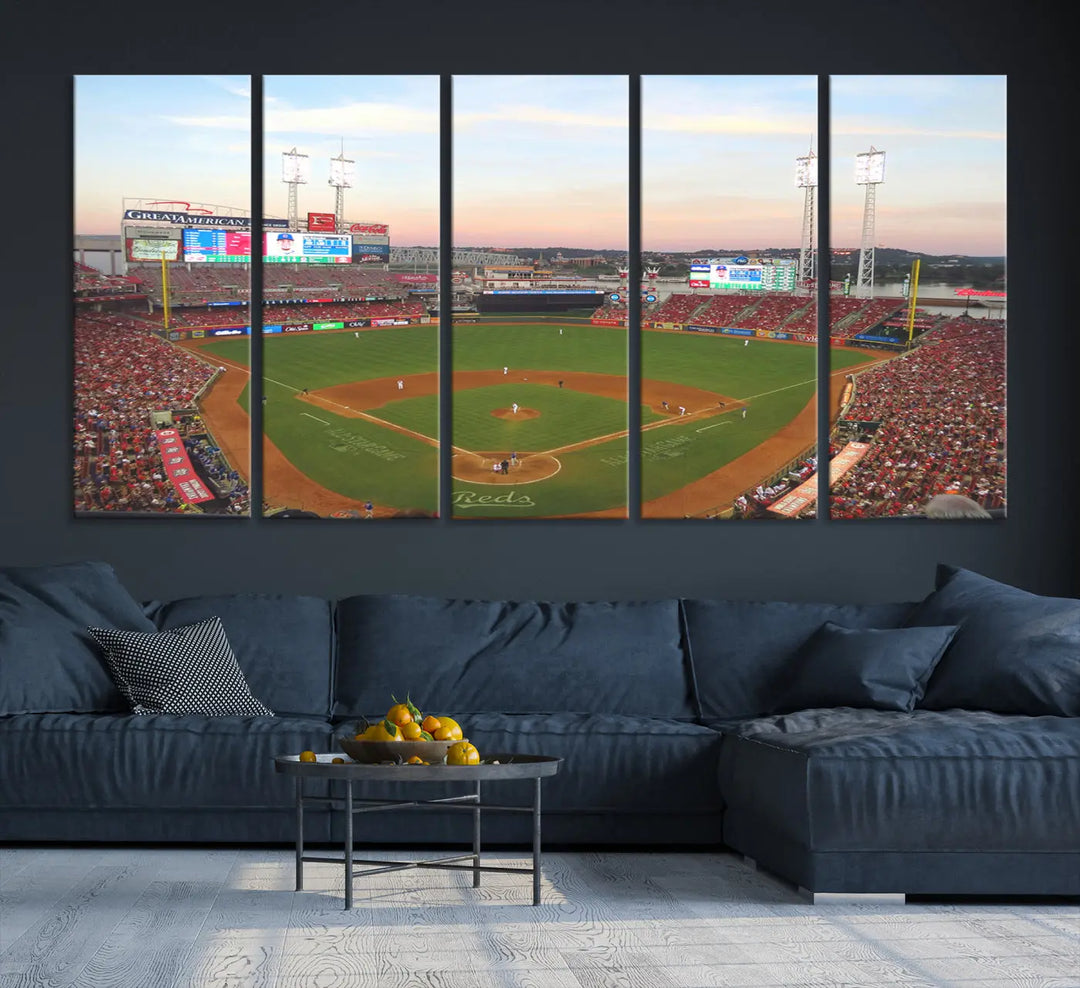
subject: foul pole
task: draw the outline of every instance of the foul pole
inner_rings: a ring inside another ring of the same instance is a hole
[[[911,277],[907,326],[908,331],[907,342],[908,347],[910,347],[913,339],[913,333],[917,300],[918,281],[920,266],[920,258],[915,258],[913,262]]]
[[[164,329],[168,331],[169,325],[169,313],[167,263],[164,251],[161,255],[162,279],[162,293],[164,317]]]

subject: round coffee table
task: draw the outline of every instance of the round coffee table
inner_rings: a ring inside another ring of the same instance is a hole
[[[343,863],[345,874],[345,909],[352,909],[354,877],[415,868],[426,868],[473,871],[473,887],[479,887],[482,871],[532,874],[534,906],[540,904],[541,852],[541,781],[558,773],[562,758],[536,755],[489,753],[481,765],[469,766],[386,764],[367,764],[349,761],[336,765],[331,760],[342,755],[318,753],[316,762],[301,762],[298,755],[276,756],[275,771],[295,777],[296,809],[296,890],[303,890],[303,862]],[[473,814],[473,846],[472,853],[413,861],[358,859],[353,856],[353,817],[358,813],[412,809],[464,810]],[[532,868],[517,868],[481,865],[480,824],[482,811],[532,813]],[[304,808],[306,804],[342,807],[345,817],[344,858],[304,854]],[[397,800],[353,798],[353,784],[381,781],[423,783],[464,783],[473,790],[463,795],[432,799]],[[481,783],[532,779],[534,783],[532,807],[522,807],[480,803]],[[344,782],[344,797],[304,796],[303,785],[305,778]],[[355,864],[371,866],[354,872]]]

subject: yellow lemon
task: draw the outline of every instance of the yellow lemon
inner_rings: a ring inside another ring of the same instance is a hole
[[[300,753],[299,758],[299,762],[312,763],[317,762],[317,755],[312,751],[306,750]]]

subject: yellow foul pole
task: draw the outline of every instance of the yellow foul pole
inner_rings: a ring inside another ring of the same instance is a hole
[[[913,263],[910,288],[909,299],[908,326],[907,343],[910,348],[912,342],[917,300],[917,295],[920,263],[920,259],[916,258]]]
[[[162,280],[162,292],[164,316],[164,329],[168,331],[169,325],[169,292],[168,287],[167,264],[165,253],[162,251],[161,258]]]

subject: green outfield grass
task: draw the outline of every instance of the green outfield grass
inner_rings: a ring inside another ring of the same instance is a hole
[[[265,338],[266,434],[292,463],[319,484],[350,497],[402,508],[436,509],[437,502],[437,450],[420,440],[363,419],[347,418],[296,400],[296,393],[355,381],[437,371],[438,327],[429,325],[350,333],[310,333]],[[750,411],[668,424],[643,433],[642,494],[645,501],[677,489],[749,451],[793,419],[814,395],[816,358],[814,348],[709,335],[644,332],[641,348],[644,377],[691,385],[747,401]],[[540,451],[626,430],[626,402],[538,384],[509,382],[455,393],[453,404],[454,445],[471,450]],[[453,327],[454,370],[561,370],[626,375],[627,337],[624,329],[561,323],[551,316],[548,323],[521,325],[498,323],[461,324]],[[627,440],[619,438],[560,455],[561,471],[547,480],[515,487],[454,482],[455,515],[463,517],[519,517],[585,513],[626,504]],[[393,401],[373,411],[372,415],[432,438],[438,435],[438,398],[431,396]],[[249,344],[245,338],[206,343],[204,351],[247,364]],[[514,403],[541,411],[540,417],[519,421],[495,418],[490,411]],[[878,353],[832,352],[834,370],[879,358]],[[514,498],[495,507],[476,501],[482,495],[502,495],[512,490]],[[659,416],[643,407],[642,423],[654,422]]]

